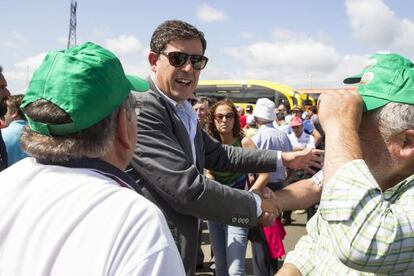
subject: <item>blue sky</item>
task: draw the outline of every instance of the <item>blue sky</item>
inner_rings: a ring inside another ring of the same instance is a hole
[[[209,63],[202,73],[200,79],[262,79],[289,85],[295,88],[318,88],[341,87],[343,78],[359,72],[366,62],[369,55],[377,51],[396,52],[414,59],[414,1],[400,0],[266,0],[248,1],[226,0],[162,0],[148,1],[126,0],[111,1],[103,0],[78,0],[77,23],[77,43],[92,41],[110,49],[119,56],[126,72],[146,77],[149,72],[147,57],[150,38],[153,31],[163,20],[178,19],[189,22],[204,32],[208,43],[206,54],[209,58]],[[70,0],[40,0],[34,1],[0,0],[1,19],[0,30],[0,62],[12,93],[23,93],[32,74],[48,50],[65,49],[67,43]]]

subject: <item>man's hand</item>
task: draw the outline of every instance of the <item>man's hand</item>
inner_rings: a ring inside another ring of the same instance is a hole
[[[262,225],[268,226],[272,225],[275,219],[281,215],[281,210],[277,203],[276,198],[275,200],[274,192],[270,189],[266,187],[262,188],[264,189],[258,190],[252,191],[261,196],[262,201],[261,206],[262,214],[259,218],[258,223]]]
[[[338,169],[349,161],[363,158],[358,131],[361,123],[363,102],[361,97],[355,90],[340,90],[338,91],[328,91],[322,94],[318,99],[319,115],[320,122],[325,132],[325,138],[326,160],[324,168],[324,183],[328,184]]]
[[[270,226],[272,225],[274,221],[278,216],[274,216],[276,215],[274,213],[264,212],[263,212],[261,216],[258,219],[258,224],[265,226]]]
[[[322,150],[308,148],[300,151],[290,152],[282,152],[282,159],[284,166],[293,169],[304,169],[308,171],[308,172],[312,172],[314,170],[309,169],[309,167],[322,168],[323,164],[323,157],[324,151]]]
[[[318,99],[318,113],[320,122],[325,132],[329,132],[330,129],[339,127],[343,130],[346,130],[350,128],[358,130],[361,120],[363,102],[361,97],[357,91],[349,89],[344,89],[342,90],[332,90],[322,93]]]

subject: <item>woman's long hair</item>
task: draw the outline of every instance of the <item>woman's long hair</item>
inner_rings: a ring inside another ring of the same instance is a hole
[[[232,131],[234,139],[235,138],[242,138],[244,137],[244,133],[242,129],[240,127],[240,120],[239,115],[235,106],[233,102],[229,99],[225,98],[225,99],[218,101],[215,103],[213,105],[209,110],[209,112],[207,118],[207,132],[213,137],[222,142],[220,136],[219,132],[215,126],[215,120],[214,115],[216,110],[219,106],[226,105],[230,107],[231,108],[234,115],[234,123]]]

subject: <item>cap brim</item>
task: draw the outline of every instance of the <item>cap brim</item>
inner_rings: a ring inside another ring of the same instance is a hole
[[[391,101],[378,98],[368,96],[364,95],[361,95],[363,99],[363,111],[365,112],[373,110],[381,107],[389,103]]]
[[[149,89],[149,85],[147,81],[143,79],[136,76],[129,75],[125,75],[131,85],[131,89],[134,91],[139,92],[144,92],[148,90]]]
[[[362,77],[362,75],[361,74],[357,74],[359,75],[352,76],[345,79],[342,81],[346,84],[355,84],[360,82]]]

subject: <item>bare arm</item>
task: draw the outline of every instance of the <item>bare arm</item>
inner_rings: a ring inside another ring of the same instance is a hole
[[[321,194],[322,189],[317,185],[314,182],[311,178],[308,179],[300,180],[286,187],[281,190],[274,192],[274,197],[282,211],[287,210],[305,209],[314,204],[319,202]]]
[[[319,116],[321,124],[325,132],[325,139],[326,147],[324,173],[325,178],[323,182],[328,183],[337,170],[343,165],[351,160],[362,159],[362,155],[360,143],[358,135],[358,130],[360,125],[362,110],[362,100],[358,93],[354,91],[341,91],[337,92],[329,91],[320,97],[318,103],[320,112]]]

